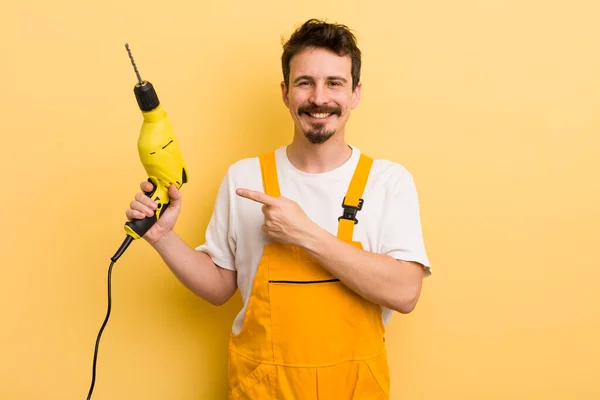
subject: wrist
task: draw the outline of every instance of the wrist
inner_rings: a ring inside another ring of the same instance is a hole
[[[299,246],[305,250],[309,252],[317,252],[318,248],[322,245],[327,238],[328,232],[315,223],[312,223],[310,228],[307,231],[304,237]]]
[[[167,243],[171,241],[171,239],[175,234],[173,230],[166,230],[165,232],[161,234],[156,238],[151,239],[147,239],[148,242],[154,249],[159,250],[167,245]]]

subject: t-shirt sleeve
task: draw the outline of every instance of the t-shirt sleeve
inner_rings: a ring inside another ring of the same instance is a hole
[[[395,189],[386,204],[387,206],[385,222],[381,235],[382,253],[399,260],[410,261],[422,264],[425,268],[426,276],[431,275],[432,269],[426,252],[422,230],[420,214],[420,208],[417,190],[413,177],[408,171],[403,170],[397,182]]]
[[[215,204],[211,218],[206,229],[205,238],[205,242],[197,247],[196,250],[204,252],[209,255],[215,264],[222,268],[230,270],[236,270],[235,263],[235,250],[236,246],[233,223],[235,218],[231,218],[232,213],[231,184],[231,175],[229,170],[220,185],[217,195]]]

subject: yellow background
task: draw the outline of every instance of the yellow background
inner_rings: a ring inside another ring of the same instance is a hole
[[[347,24],[356,31],[364,57],[362,102],[351,117],[346,138],[371,156],[399,161],[413,173],[420,195],[424,236],[435,274],[425,282],[421,301],[412,315],[394,315],[388,330],[393,399],[600,399],[600,277],[598,255],[600,220],[600,23],[599,1],[261,1],[35,1],[4,3],[1,14],[0,127],[2,138],[2,277],[0,285],[0,399],[84,399],[89,389],[94,341],[107,310],[106,284],[108,261],[123,239],[124,212],[145,175],[135,148],[142,119],[133,94],[135,76],[123,44],[129,42],[143,78],[151,81],[170,116],[188,164],[190,181],[183,189],[184,207],[176,229],[192,247],[202,242],[220,180],[230,163],[289,142],[293,124],[279,97],[281,39],[307,18],[317,17]],[[240,304],[239,294],[223,307],[210,306],[183,288],[147,244],[138,240],[116,264],[113,276],[113,311],[100,346],[95,399],[225,399],[227,334]]]

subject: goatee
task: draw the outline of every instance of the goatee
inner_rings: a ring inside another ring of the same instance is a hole
[[[312,128],[308,131],[304,132],[306,138],[313,144],[323,144],[335,134],[335,130],[325,130],[325,123],[315,122],[317,123],[312,123]],[[320,106],[313,104],[309,104],[300,107],[298,110],[298,115],[301,116],[304,114],[314,114],[323,113],[337,116],[341,116],[342,111],[340,107]]]
[[[335,130],[331,130],[327,131],[324,128],[324,124],[314,124],[312,129],[304,132],[306,138],[313,144],[323,144],[328,140],[335,134]]]

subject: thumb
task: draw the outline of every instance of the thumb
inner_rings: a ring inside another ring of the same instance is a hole
[[[181,197],[182,197],[181,193],[176,187],[173,183],[169,188],[168,192],[171,203],[171,205],[174,205],[179,206],[181,201]]]

